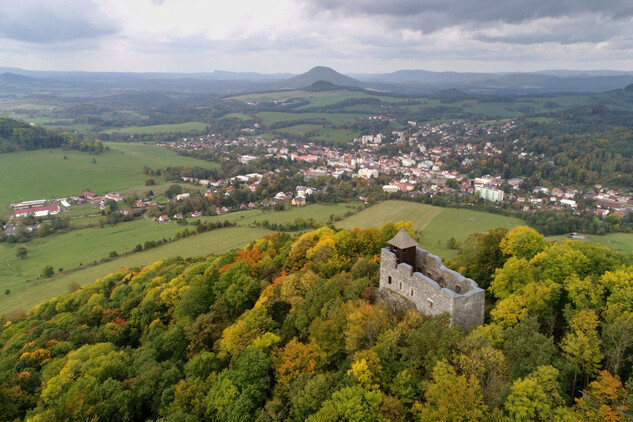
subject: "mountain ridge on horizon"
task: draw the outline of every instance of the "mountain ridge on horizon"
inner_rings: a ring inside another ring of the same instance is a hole
[[[467,93],[488,95],[519,95],[561,93],[596,93],[623,88],[633,82],[633,72],[610,70],[577,71],[573,70],[548,70],[533,72],[505,72],[487,73],[447,71],[439,72],[420,69],[404,69],[389,73],[344,74],[326,66],[316,66],[301,74],[282,73],[268,74],[253,72],[235,72],[219,70],[193,73],[146,72],[35,71],[0,66],[0,74],[6,74],[0,81],[0,86],[18,92],[34,92],[44,89],[48,83],[57,88],[63,87],[102,91],[126,89],[169,91],[187,93],[203,93],[221,95],[244,92],[257,92],[306,88],[319,81],[329,82],[335,85],[378,90],[407,95],[429,95],[448,89],[458,89]]]

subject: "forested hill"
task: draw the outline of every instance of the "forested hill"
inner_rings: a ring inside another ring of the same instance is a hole
[[[469,237],[457,261],[448,263],[487,287],[490,300],[486,325],[468,333],[448,325],[446,316],[427,318],[416,312],[397,313],[376,299],[380,249],[399,229],[390,223],[378,229],[356,229],[336,232],[327,227],[292,238],[286,234],[271,235],[220,257],[176,258],[157,262],[144,268],[125,268],[77,291],[40,305],[26,315],[5,316],[0,325],[0,419],[40,421],[146,421],[380,421],[629,420],[633,406],[629,397],[633,338],[633,270],[629,256],[581,241],[548,244],[541,235],[526,227],[500,228]]]
[[[53,131],[14,120],[0,117],[0,153],[5,153],[19,151],[25,151],[48,148],[56,148],[65,147],[71,149],[76,149],[94,152],[101,152],[103,149],[103,144],[99,141],[76,140],[72,135],[66,133],[62,134]]]

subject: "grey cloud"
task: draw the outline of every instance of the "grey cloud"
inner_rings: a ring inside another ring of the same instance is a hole
[[[99,12],[97,5],[91,0],[72,0],[66,1],[42,0],[15,1],[11,0],[0,0],[0,37],[21,41],[45,44],[85,39],[94,39],[117,32],[118,27],[111,19]]]
[[[626,20],[633,17],[633,2],[626,0],[616,0],[603,3],[595,0],[509,0],[503,1],[481,0],[304,0],[318,10],[325,10],[346,15],[363,15],[389,19],[389,23],[423,31],[427,33],[449,27],[464,25],[477,27],[493,23],[519,24],[542,18],[559,18],[591,14],[612,21]]]
[[[528,31],[517,28],[510,29],[504,33],[504,31],[493,32],[481,31],[473,35],[474,39],[485,42],[499,42],[511,44],[536,44],[548,42],[554,42],[562,44],[589,43],[597,43],[607,41],[619,36],[626,35],[628,39],[632,33],[628,22],[612,22],[608,24],[597,23],[590,16],[582,18],[571,18],[554,20],[540,23]]]

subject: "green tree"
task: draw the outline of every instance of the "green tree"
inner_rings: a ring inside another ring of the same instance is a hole
[[[494,279],[490,285],[490,289],[498,299],[505,299],[514,293],[521,292],[525,285],[534,281],[532,273],[532,268],[529,263],[525,258],[518,258],[514,256],[507,260],[503,267],[495,271]]]
[[[561,348],[566,359],[572,363],[577,365],[587,375],[595,375],[600,367],[600,364],[603,359],[603,355],[601,351],[601,343],[598,332],[599,319],[594,310],[581,310],[576,313],[570,322],[571,331],[566,334],[561,343]]]
[[[414,411],[419,421],[457,422],[462,421],[482,421],[486,413],[487,408],[483,401],[483,397],[479,382],[473,374],[468,378],[462,375],[457,375],[454,368],[445,361],[438,361],[433,370],[432,377],[425,392],[426,403],[414,405]]]
[[[504,264],[507,258],[499,246],[501,242],[508,232],[508,228],[498,227],[493,229],[489,229],[486,233],[476,233],[469,236],[464,243],[457,258],[457,264],[463,274],[468,277],[476,281],[480,287],[484,289],[488,287],[497,268],[501,268]]]
[[[17,258],[22,259],[22,260],[27,258],[28,251],[27,250],[25,247],[22,246],[17,248],[16,254]]]
[[[50,277],[54,274],[54,269],[51,265],[47,265],[45,266],[44,266],[41,273],[41,277],[45,278]]]
[[[38,229],[38,235],[41,237],[45,237],[49,235],[52,231],[52,227],[50,224],[46,223],[45,224],[41,224],[39,228]]]
[[[359,386],[346,387],[332,394],[332,398],[324,403],[320,411],[307,420],[315,422],[327,420],[353,422],[380,422],[382,419],[379,413],[380,397],[380,393],[366,390]]]
[[[529,260],[538,253],[544,250],[547,246],[544,236],[527,226],[517,226],[508,232],[501,242],[500,247],[504,254]]]
[[[513,421],[548,421],[553,420],[558,408],[564,404],[557,379],[559,372],[553,367],[548,365],[539,367],[537,370],[524,379],[519,378],[513,382],[510,393],[505,403],[505,408]]]

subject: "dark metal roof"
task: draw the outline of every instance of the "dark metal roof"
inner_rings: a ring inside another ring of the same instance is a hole
[[[417,246],[417,243],[403,227],[392,239],[387,242],[389,244],[395,247],[400,249],[404,249]]]

